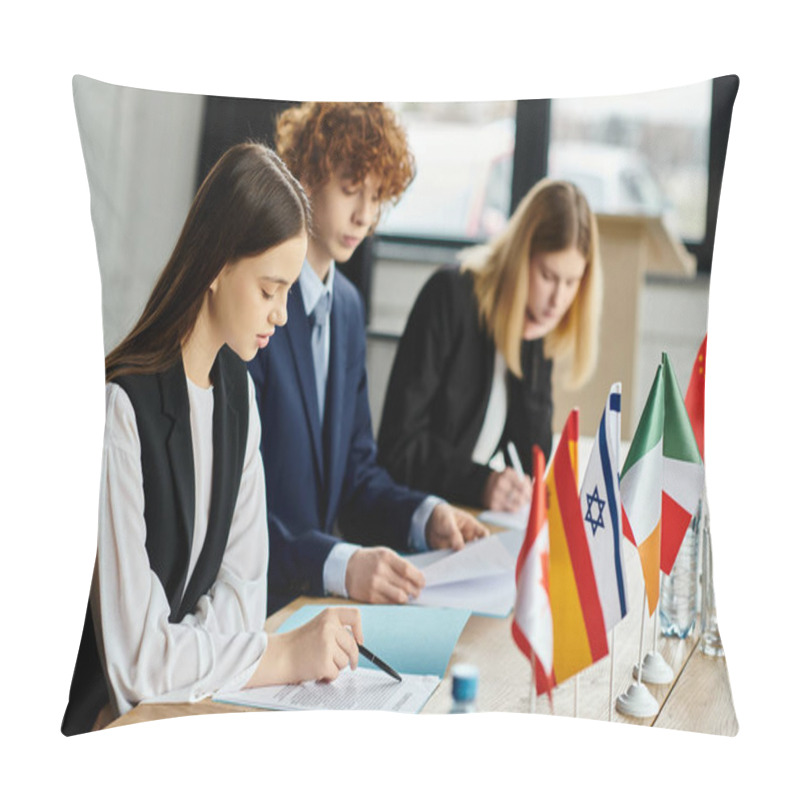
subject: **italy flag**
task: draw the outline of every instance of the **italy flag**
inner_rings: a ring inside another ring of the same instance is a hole
[[[660,568],[667,576],[671,573],[680,547],[702,495],[704,484],[704,467],[690,419],[677,381],[667,355],[662,353],[662,364],[664,375],[664,414],[661,546]]]
[[[659,597],[660,575],[662,489],[663,479],[664,393],[663,364],[659,366],[620,475],[620,492],[622,508],[623,535],[636,546],[641,562],[650,615],[654,613]]]
[[[658,602],[660,571],[670,574],[687,529],[697,508],[704,487],[704,468],[683,399],[668,356],[664,352],[620,477],[620,492],[623,511],[623,533],[637,548],[641,561],[651,616]]]

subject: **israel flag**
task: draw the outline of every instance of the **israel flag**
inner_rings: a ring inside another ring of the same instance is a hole
[[[610,631],[628,612],[627,591],[622,549],[622,529],[619,478],[621,383],[614,383],[609,393],[591,454],[588,461],[580,494],[584,525],[603,611],[606,631]]]

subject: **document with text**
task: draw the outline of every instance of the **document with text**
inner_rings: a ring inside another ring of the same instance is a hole
[[[354,671],[345,668],[333,682],[308,681],[300,684],[253,688],[237,692],[214,695],[213,699],[218,702],[277,710],[381,710],[418,714],[442,679],[435,675],[403,674],[401,683],[382,672],[371,669],[358,668]]]

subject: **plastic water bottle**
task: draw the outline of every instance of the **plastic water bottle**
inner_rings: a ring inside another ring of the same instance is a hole
[[[670,575],[661,574],[661,582],[659,611],[661,633],[666,636],[684,638],[692,632],[695,626],[698,607],[698,563],[700,536],[699,526],[700,512],[693,517],[679,550]]]
[[[455,664],[451,671],[452,685],[452,704],[450,713],[467,713],[477,711],[476,703],[479,672],[476,666],[468,664]]]

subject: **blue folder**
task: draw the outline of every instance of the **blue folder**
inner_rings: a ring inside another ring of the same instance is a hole
[[[360,609],[365,646],[399,673],[437,675],[443,677],[456,643],[470,615],[470,611],[465,609],[387,605],[354,606]],[[278,633],[289,631],[307,622],[323,610],[326,605],[306,605],[299,609],[280,626]],[[378,668],[360,656],[358,666],[373,669]]]

